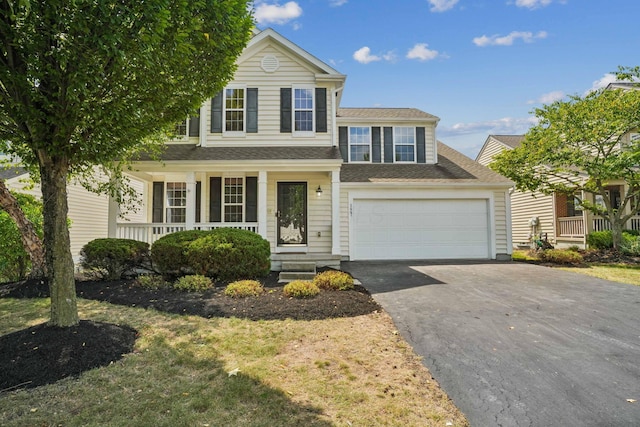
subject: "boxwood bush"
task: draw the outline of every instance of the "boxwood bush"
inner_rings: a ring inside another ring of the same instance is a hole
[[[321,289],[330,290],[349,290],[354,288],[354,281],[352,276],[345,272],[334,270],[327,270],[316,275],[313,281],[313,283]]]
[[[310,298],[315,296],[319,294],[320,290],[317,285],[310,281],[294,280],[285,285],[283,289],[283,292],[286,297],[301,298]]]
[[[540,260],[559,264],[579,264],[584,260],[581,254],[577,252],[569,250],[557,249],[549,249],[547,250],[541,251],[537,254]]]
[[[187,276],[180,277],[173,285],[174,288],[178,290],[190,292],[200,292],[205,291],[214,287],[214,283],[210,278],[200,275],[185,275]]]
[[[241,280],[230,283],[225,289],[224,294],[230,297],[237,298],[243,298],[253,296],[258,296],[264,292],[264,288],[262,284],[258,281],[254,280]]]
[[[587,243],[591,248],[600,250],[603,249],[609,249],[613,247],[613,242],[611,230],[606,230],[604,231],[596,231],[592,232],[587,235]],[[640,234],[640,230],[623,230],[620,250],[624,253],[626,247],[632,246],[634,242]]]
[[[103,238],[90,241],[82,248],[81,253],[82,259],[81,264],[84,269],[93,274],[103,279],[114,280],[121,278],[127,273],[131,272],[138,267],[143,267],[148,263],[149,253],[149,246],[147,243],[129,239],[107,238]]]
[[[151,248],[151,257],[154,267],[162,274],[166,276],[177,276],[189,272],[189,261],[186,253],[188,245],[199,238],[208,235],[212,231],[192,230],[180,231],[166,235],[154,242]]]
[[[188,244],[186,251],[188,264],[196,273],[222,280],[233,280],[257,278],[266,276],[270,270],[270,243],[257,234],[246,230],[227,228],[218,228]]]

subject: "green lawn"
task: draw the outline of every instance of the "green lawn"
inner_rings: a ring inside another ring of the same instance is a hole
[[[0,426],[266,426],[371,426],[375,425],[466,426],[468,422],[437,384],[409,346],[398,334],[389,316],[382,311],[358,317],[310,321],[263,321],[171,315],[155,311],[80,299],[78,303],[81,319],[131,325],[140,332],[135,351],[117,362],[53,384],[29,390],[0,392]],[[49,302],[44,299],[0,299],[0,336],[45,322],[49,314]]]
[[[590,265],[586,267],[559,267],[560,269],[596,277],[608,280],[640,286],[640,265],[610,264],[601,264],[597,265]]]

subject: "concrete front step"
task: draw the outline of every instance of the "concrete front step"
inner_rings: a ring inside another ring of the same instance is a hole
[[[306,262],[302,261],[282,261],[282,271],[291,272],[311,272],[316,273],[316,265],[315,261]]]
[[[306,280],[310,281],[313,280],[316,274],[315,272],[299,272],[283,271],[279,273],[279,282],[289,282],[295,280]]]

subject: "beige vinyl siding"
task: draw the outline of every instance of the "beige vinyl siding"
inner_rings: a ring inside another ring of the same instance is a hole
[[[513,245],[528,244],[531,231],[529,222],[532,217],[538,217],[539,221],[538,232],[547,233],[549,241],[555,242],[555,232],[553,210],[553,196],[539,193],[523,192],[515,191],[511,196],[512,228]]]
[[[325,173],[269,173],[267,184],[267,233],[268,239],[271,243],[271,253],[277,253],[277,216],[277,182],[307,182],[307,231],[308,253],[331,253],[332,236],[331,219],[331,182]],[[319,184],[323,190],[322,197],[317,197],[316,191]]]
[[[511,243],[508,239],[508,227],[507,214],[506,193],[503,191],[496,191],[494,194],[494,230],[496,250],[496,255],[511,253]]]
[[[487,143],[483,148],[477,161],[478,162],[486,167],[493,159],[493,157],[503,151],[504,151],[505,147],[503,144],[497,141],[491,137]]]
[[[331,117],[333,97],[332,93],[334,86],[330,84],[316,83],[316,75],[320,70],[308,68],[302,65],[298,58],[292,57],[290,53],[281,50],[266,44],[265,47],[240,63],[233,80],[229,85],[240,84],[247,88],[258,87],[258,133],[248,133],[239,137],[234,137],[210,133],[211,105],[210,99],[205,103],[202,113],[206,120],[206,146],[230,144],[275,146],[280,145],[331,145],[333,130]],[[290,133],[280,133],[280,89],[286,87],[291,89],[292,85],[308,85],[314,87],[323,87],[327,89],[327,133],[315,133],[315,137],[298,137]],[[280,65],[277,71],[270,73],[265,72],[261,67],[261,60],[266,55],[273,55],[278,58]]]
[[[341,255],[344,259],[349,257],[349,245],[350,231],[349,227],[350,223],[349,213],[350,215],[349,196],[349,192],[346,190],[341,190],[340,199],[340,214],[341,236],[340,242],[341,250]]]
[[[436,124],[425,125],[425,146],[426,164],[432,164],[436,163],[436,145],[437,145],[435,129],[436,129]]]
[[[147,186],[145,182],[139,180],[131,179],[129,184],[134,190],[138,196],[139,203],[135,205],[135,209],[132,209],[122,212],[122,216],[121,221],[126,221],[134,223],[142,223],[147,222],[147,206],[151,206],[146,202],[146,190]]]

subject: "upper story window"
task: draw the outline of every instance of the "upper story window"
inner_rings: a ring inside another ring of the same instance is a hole
[[[187,136],[188,126],[188,119],[186,119],[177,124],[175,128],[175,133],[177,137],[185,137]]]
[[[241,177],[228,177],[224,179],[224,195],[223,199],[224,205],[224,222],[243,222],[244,202],[244,179]]]
[[[393,138],[394,144],[394,162],[415,162],[416,154],[416,140],[415,127],[394,127],[394,134]]]
[[[293,110],[294,132],[314,132],[314,90],[310,88],[293,88],[294,106]]]
[[[640,133],[631,133],[629,137],[630,138],[630,142],[634,143],[635,142],[640,142]]]
[[[349,127],[349,162],[371,162],[371,127]]]
[[[166,222],[171,223],[182,223],[186,222],[186,198],[187,194],[185,182],[166,182]]]
[[[225,99],[224,100],[225,113],[224,115],[225,119],[224,128],[225,132],[237,132],[241,133],[245,131],[245,88],[235,88],[231,87],[224,90]]]
[[[178,123],[175,128],[175,133],[177,138],[195,137],[199,137],[200,122],[199,111],[186,119]]]

